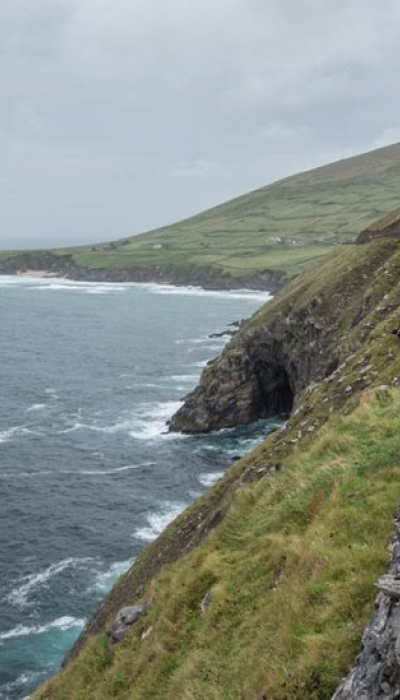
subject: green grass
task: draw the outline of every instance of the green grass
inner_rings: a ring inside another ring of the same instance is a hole
[[[400,188],[400,145],[395,145],[325,166],[282,180],[173,225],[144,234],[119,240],[112,245],[102,244],[58,250],[57,254],[71,254],[75,263],[92,269],[153,268],[160,266],[176,269],[199,268],[243,280],[266,270],[271,270],[286,279],[290,279],[315,262],[336,244],[351,241],[370,224],[397,207]]]
[[[278,431],[229,470],[223,479],[181,515],[138,559],[104,602],[102,620],[66,670],[40,689],[35,696],[41,700],[59,699],[184,700],[252,700],[263,697],[273,700],[328,700],[355,659],[364,627],[373,613],[376,580],[387,568],[389,543],[399,496],[400,470],[400,390],[397,386],[400,375],[399,341],[392,331],[400,326],[400,244],[390,238],[362,246],[339,246],[314,269],[302,275],[257,313],[241,333],[268,326],[277,317],[303,320],[301,309],[313,308],[331,329],[326,352],[333,350],[343,363],[335,375],[297,396],[296,410],[283,432]],[[152,600],[152,607],[117,647],[109,648],[103,631],[121,606],[139,599]],[[220,512],[219,523],[190,547],[190,540],[206,520],[212,522]],[[202,615],[199,604],[207,593],[212,594],[209,609]],[[359,308],[365,313],[357,322]]]
[[[400,469],[400,343],[392,331],[400,326],[400,242],[388,239],[361,246],[339,246],[314,269],[302,275],[255,315],[238,335],[266,329],[279,317],[304,325],[304,310],[310,310],[331,329],[324,353],[333,354],[342,363],[335,374],[308,387],[297,397],[296,408],[284,431],[274,432],[265,442],[229,469],[224,478],[186,510],[140,557],[108,596],[98,614],[91,635],[67,669],[41,688],[35,696],[41,700],[59,699],[184,700],[252,700],[263,697],[273,700],[328,700],[356,657],[363,630],[372,615],[376,581],[387,568],[389,543],[399,497]],[[109,649],[104,630],[121,606],[140,600],[152,600],[152,607],[121,644]],[[296,340],[304,329],[299,327],[293,334],[294,362],[301,350]],[[202,615],[199,604],[207,593],[212,594],[209,609]],[[205,522],[218,524],[202,528]]]
[[[374,582],[387,567],[387,549],[397,503],[400,474],[400,390],[385,391],[384,401],[379,391],[370,391],[350,416],[333,416],[309,445],[292,450],[285,460],[281,473],[272,481],[268,478],[241,490],[222,525],[210,537],[208,541],[175,564],[164,568],[152,581],[145,595],[154,602],[150,612],[115,650],[109,650],[103,634],[93,638],[69,669],[43,688],[35,698],[130,698],[226,700],[253,699],[260,693],[270,700],[308,700],[329,698],[357,652],[361,633],[373,610]],[[200,601],[211,590],[211,604],[205,614],[200,614]],[[152,627],[147,640],[141,640],[141,634]],[[268,442],[258,450],[260,456],[268,450]]]

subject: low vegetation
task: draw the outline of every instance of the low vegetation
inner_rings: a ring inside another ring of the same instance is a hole
[[[103,604],[89,637],[83,638],[67,668],[35,693],[38,700],[132,699],[187,700],[324,700],[330,698],[357,655],[362,632],[373,612],[376,580],[388,569],[388,549],[400,493],[400,347],[396,332],[400,325],[399,295],[400,243],[384,240],[364,246],[338,249],[329,255],[320,267],[299,278],[272,303],[252,318],[253,327],[294,306],[308,308],[316,298],[334,307],[332,331],[342,363],[327,376],[309,386],[296,397],[295,409],[287,424],[230,469],[224,478],[181,516],[141,556]],[[151,608],[130,630],[122,642],[110,648],[105,630],[121,606],[140,600],[151,601]],[[209,525],[202,529],[208,512]],[[346,263],[345,250],[352,250]]]
[[[400,435],[400,390],[370,392],[350,416],[338,416],[325,426],[311,446],[297,448],[285,461],[279,476],[242,489],[225,521],[207,542],[177,563],[165,568],[152,582],[147,592],[154,604],[145,618],[114,651],[109,648],[104,634],[93,638],[72,666],[38,694],[37,698],[159,698],[163,700],[181,698],[218,699],[266,697],[270,700],[328,698],[356,654],[363,629],[373,610],[374,583],[387,566],[387,549],[398,498]],[[203,615],[199,603],[209,591],[212,601]],[[148,637],[142,641],[143,632],[151,630]]]

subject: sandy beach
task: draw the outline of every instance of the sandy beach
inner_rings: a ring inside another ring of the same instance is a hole
[[[44,270],[26,269],[28,270],[21,270],[17,271],[17,276],[26,277],[44,278],[48,278],[57,277],[57,273],[52,273],[48,271]]]

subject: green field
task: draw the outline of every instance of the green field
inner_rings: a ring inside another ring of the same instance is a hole
[[[400,187],[400,144],[391,146],[290,177],[255,191],[176,224],[143,234],[112,242],[53,251],[60,255],[72,254],[74,264],[94,269],[154,268],[161,265],[177,270],[188,269],[212,270],[232,278],[248,278],[253,274],[270,269],[284,278],[291,278],[313,263],[336,244],[354,240],[355,236],[377,219],[398,207]],[[0,264],[10,257],[12,253],[0,253]]]

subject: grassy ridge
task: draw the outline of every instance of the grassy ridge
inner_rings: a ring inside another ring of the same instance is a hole
[[[357,651],[362,631],[373,610],[374,582],[387,566],[387,548],[398,498],[400,433],[400,391],[370,393],[350,417],[333,419],[312,444],[289,455],[273,485],[265,480],[242,491],[225,522],[208,542],[176,564],[166,568],[153,580],[147,594],[155,603],[147,616],[114,651],[109,649],[104,635],[93,638],[74,664],[37,695],[41,699],[133,698],[225,700],[256,697],[258,692],[272,700],[286,698],[306,700],[329,698]],[[200,601],[211,590],[211,603],[205,614],[200,613]],[[144,631],[151,629],[148,638],[141,640]]]
[[[177,520],[140,558],[115,588],[102,607],[104,621],[66,669],[34,695],[41,700],[104,700],[115,697],[123,699],[244,700],[324,700],[330,697],[356,656],[363,628],[373,612],[374,582],[387,568],[389,539],[399,498],[400,468],[400,365],[399,340],[392,332],[400,326],[399,293],[400,245],[395,241],[381,240],[366,246],[337,249],[317,269],[295,281],[269,306],[253,317],[252,324],[261,324],[274,313],[285,318],[288,308],[312,308],[313,299],[320,298],[320,309],[330,301],[338,317],[332,327],[332,342],[338,345],[341,364],[333,374],[303,391],[285,430],[277,432],[228,471],[227,475]],[[132,603],[138,596],[153,603],[150,610],[115,648],[109,648],[103,629],[122,605]],[[198,533],[198,515],[208,511],[212,520],[219,513],[218,523],[192,550],[180,539],[186,528]],[[176,554],[157,570],[150,565],[162,558],[169,547],[176,547]],[[209,604],[204,613],[199,605],[207,594]],[[359,295],[354,300],[352,284]]]
[[[211,269],[235,279],[245,278],[268,269],[290,279],[318,259],[337,243],[352,241],[358,234],[375,220],[397,207],[400,188],[400,145],[394,145],[369,153],[348,159],[282,180],[173,225],[138,236],[122,239],[113,243],[79,247],[54,251],[61,255],[72,254],[74,264],[92,269],[151,268],[166,266],[173,269],[192,268],[203,270]],[[0,257],[0,264],[9,258],[10,253],[2,253]]]

